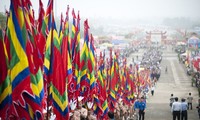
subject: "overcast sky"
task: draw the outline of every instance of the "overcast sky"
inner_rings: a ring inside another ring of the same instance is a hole
[[[92,17],[99,18],[97,17],[116,18],[129,18],[133,19],[144,18],[149,18],[177,17],[183,17],[200,18],[200,0],[53,0],[57,3],[54,3],[54,10],[57,14],[55,15],[60,16],[61,12],[65,13],[66,9],[66,6],[69,4],[70,8],[74,8],[76,12],[80,9],[80,16],[88,18]],[[10,0],[0,0],[0,12],[4,12],[5,8],[9,9]],[[39,0],[31,0],[35,11],[36,17],[38,16]],[[47,5],[48,0],[42,0],[45,10]]]

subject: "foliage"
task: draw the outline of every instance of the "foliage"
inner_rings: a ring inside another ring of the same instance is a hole
[[[5,28],[6,26],[6,16],[2,13],[0,13],[0,28]]]

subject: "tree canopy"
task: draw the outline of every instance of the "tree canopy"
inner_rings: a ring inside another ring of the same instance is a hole
[[[0,28],[5,28],[6,24],[6,15],[5,15],[2,13],[0,13]]]

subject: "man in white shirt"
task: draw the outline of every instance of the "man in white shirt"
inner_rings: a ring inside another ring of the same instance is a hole
[[[188,109],[189,111],[189,106],[192,111],[192,106],[193,96],[192,98],[191,93],[189,93],[189,95],[187,99],[188,101]]]
[[[175,102],[173,102],[171,111],[172,111],[173,116],[173,120],[176,120],[176,118],[179,120],[180,120],[181,104],[182,103],[178,102],[178,97],[175,97]]]
[[[187,111],[188,105],[184,98],[181,100],[181,120],[187,120],[188,119],[187,115]]]
[[[154,91],[155,89],[154,84],[151,88],[151,92],[152,96],[154,95]]]

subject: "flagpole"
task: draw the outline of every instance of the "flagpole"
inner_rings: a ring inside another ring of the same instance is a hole
[[[57,19],[57,0],[55,0],[55,15]]]
[[[50,88],[49,83],[47,83],[47,113],[46,120],[49,120],[49,116],[48,118],[49,114],[49,99],[50,101],[49,96],[49,92],[50,94],[49,89],[50,91],[49,86]]]
[[[48,116],[51,115],[50,112],[49,108],[50,104],[49,105],[50,97],[49,99],[50,91],[50,76],[48,75],[47,89],[47,120],[49,120]],[[53,8],[51,9],[52,11],[51,10],[52,18],[50,18],[51,20],[51,30],[50,28],[51,32],[50,30],[51,34],[51,45],[50,58],[52,58],[53,46],[53,29],[52,28],[54,24],[53,25],[54,19],[54,15]],[[50,62],[50,66],[51,68],[51,64]]]
[[[50,83],[49,79],[50,81],[50,76],[48,76],[47,90],[48,95],[47,96],[47,120],[49,120],[48,117],[48,115],[51,115],[50,112],[49,108],[50,104],[49,105],[50,97],[49,99],[50,91]],[[50,56],[52,56],[49,58],[52,58],[53,46],[53,31],[51,27],[51,52]],[[51,21],[52,23],[52,27],[53,25],[53,21]],[[53,20],[53,19],[52,18],[52,20]],[[50,66],[51,66],[51,65],[50,64]]]
[[[140,87],[139,83],[140,85],[139,80],[139,75],[138,70],[139,72],[138,64],[136,65],[137,75],[137,89],[138,95],[137,93],[137,98],[139,98],[139,85]]]

